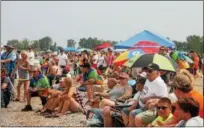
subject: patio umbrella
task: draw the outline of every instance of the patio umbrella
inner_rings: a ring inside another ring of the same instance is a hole
[[[133,50],[129,50],[122,53],[115,59],[113,63],[115,64],[113,65],[122,65],[131,58],[138,54],[142,54],[144,52],[142,50],[134,49]]]
[[[142,55],[137,59],[136,60],[132,66],[133,67],[146,67],[151,63],[153,63],[158,64],[161,70],[169,71],[173,72],[177,71],[176,70],[175,64],[172,61],[165,57],[161,55],[157,54],[146,54]]]

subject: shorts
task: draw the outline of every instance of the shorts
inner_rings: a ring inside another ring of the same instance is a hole
[[[45,105],[47,101],[47,97],[41,96],[40,96],[38,92],[30,92],[32,98],[33,97],[40,97],[42,105],[44,106]]]
[[[138,109],[132,110],[129,114],[135,117],[137,115],[147,110],[144,108],[140,108]]]
[[[122,109],[122,112],[126,114],[128,117],[130,113],[129,108],[131,107],[126,107]],[[137,105],[135,109],[137,109],[135,110],[139,109],[139,105]],[[134,111],[133,109],[131,112]],[[138,110],[136,113],[136,115],[138,111],[139,112]],[[134,114],[133,113],[133,115],[134,115]]]
[[[147,125],[153,121],[155,118],[156,120],[157,115],[155,111],[147,110],[145,111],[140,113],[136,116],[140,117],[143,123],[143,124]]]
[[[103,88],[101,85],[93,85],[93,91],[96,92],[103,92],[104,89]]]
[[[104,89],[103,88],[101,85],[93,85],[93,91],[96,92],[103,92]],[[87,91],[87,87],[84,85],[81,86],[77,89],[80,91]]]

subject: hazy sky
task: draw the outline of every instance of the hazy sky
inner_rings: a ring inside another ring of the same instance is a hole
[[[133,1],[129,2],[123,1],[82,1],[42,1],[44,2],[36,1],[19,1],[11,2],[1,1],[1,42],[4,43],[8,40],[13,39],[21,40],[25,38],[30,40],[39,39],[45,36],[49,36],[61,46],[65,46],[67,39],[71,38],[77,41],[82,37],[96,37],[100,39],[120,41],[118,40],[125,40],[133,35],[146,29],[164,36],[168,36],[173,40],[185,41],[186,37],[192,34],[203,35],[203,1],[185,1],[181,2],[171,1],[166,2],[146,1]]]

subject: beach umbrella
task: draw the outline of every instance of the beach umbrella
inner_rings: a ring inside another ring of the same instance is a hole
[[[129,67],[133,67],[132,66],[134,63],[142,54],[139,54],[135,55],[135,56],[131,58],[122,65]]]
[[[129,50],[122,53],[114,60],[113,64],[116,65],[122,65],[131,58],[138,54],[142,54],[143,52],[143,51],[135,49],[131,50]]]
[[[81,52],[85,50],[89,52],[92,52],[92,50],[87,48],[83,48],[79,49],[76,51]]]
[[[72,52],[76,52],[76,48],[72,47],[67,47],[63,49],[65,50],[63,51]]]
[[[173,60],[176,61],[178,59],[180,59],[189,63],[194,63],[194,61],[190,58],[182,53],[183,52],[175,51],[174,52],[173,51],[171,55],[170,55]]]
[[[142,55],[137,59],[136,60],[133,64],[132,67],[146,67],[150,64],[153,63],[158,64],[161,70],[169,71],[174,72],[176,71],[176,68],[174,63],[166,57],[162,55],[156,54],[145,54],[143,55]]]

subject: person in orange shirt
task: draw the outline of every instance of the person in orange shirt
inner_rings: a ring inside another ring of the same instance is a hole
[[[199,92],[194,89],[193,88],[193,78],[192,76],[187,70],[181,69],[177,74],[174,79],[172,84],[174,88],[174,92],[178,100],[184,98],[192,98],[198,102],[199,104],[199,108],[200,108],[199,112],[199,116],[202,118],[204,118],[203,112],[203,95]],[[175,112],[173,113],[174,117],[172,119],[167,122],[162,124],[163,123],[158,124],[161,126],[174,126],[181,120],[177,118],[178,113]]]
[[[199,58],[197,54],[197,53],[194,52],[193,55],[193,62],[194,60],[193,71],[194,71],[193,74],[196,75],[197,71],[199,68]]]
[[[198,68],[199,70],[199,58],[196,52],[194,51],[190,51],[190,55],[192,59],[194,62],[194,63],[191,68],[191,73],[195,76],[197,73]]]

